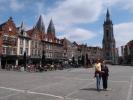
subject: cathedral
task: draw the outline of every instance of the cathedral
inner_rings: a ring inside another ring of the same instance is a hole
[[[117,64],[118,60],[118,49],[116,49],[116,44],[113,31],[113,24],[111,19],[110,16],[109,10],[107,9],[106,17],[103,25],[103,32],[104,32],[102,44],[103,52],[103,56],[104,60],[112,64]]]

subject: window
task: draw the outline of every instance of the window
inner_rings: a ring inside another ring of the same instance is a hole
[[[23,45],[23,39],[20,39],[20,45]]]
[[[5,54],[6,54],[6,51],[7,47],[3,47],[2,53]]]
[[[37,38],[37,34],[35,34],[34,37]]]
[[[25,40],[26,47],[27,46],[28,46],[29,41],[27,40]]]
[[[21,46],[20,50],[20,54],[23,54],[23,48]]]
[[[34,43],[35,42],[31,41],[31,48],[34,48]]]
[[[107,52],[106,55],[109,56],[109,52]]]
[[[12,54],[16,54],[17,51],[16,48],[13,48]]]
[[[106,36],[108,40],[109,38],[109,30],[106,30]]]
[[[9,27],[9,31],[12,31],[12,29],[13,28]]]
[[[31,51],[31,55],[33,56],[33,48]]]
[[[46,36],[45,40],[48,41],[48,38]]]
[[[37,44],[39,43],[35,42],[35,48],[37,48]]]
[[[48,45],[48,49],[50,50],[50,45]]]
[[[46,44],[46,49],[48,49],[48,44]]]
[[[28,55],[28,48],[24,49],[26,50],[26,54]]]
[[[37,50],[35,50],[35,55],[37,55]]]
[[[8,36],[6,35],[4,35],[3,38],[3,40],[8,40]]]

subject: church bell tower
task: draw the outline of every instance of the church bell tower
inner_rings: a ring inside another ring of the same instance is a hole
[[[109,10],[107,9],[106,17],[103,25],[103,32],[104,32],[102,44],[103,52],[103,56],[104,60],[105,60],[113,64],[116,64],[117,60],[116,62],[116,47],[115,40],[113,32],[113,24],[111,19],[110,16]]]

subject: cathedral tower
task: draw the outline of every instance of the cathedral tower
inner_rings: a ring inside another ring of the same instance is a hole
[[[35,28],[39,30],[37,31],[43,32],[41,33],[45,33],[45,25],[44,24],[42,15],[41,14],[36,24]]]
[[[55,29],[52,19],[51,19],[47,30],[47,34],[51,34],[52,35],[55,37]]]
[[[109,10],[107,8],[106,18],[104,22],[103,27],[104,34],[102,44],[103,50],[103,54],[104,60],[105,60],[113,64],[116,64],[117,63],[116,58],[116,54],[117,56],[116,51],[116,47],[115,40],[113,32],[113,24],[111,19],[110,16]]]

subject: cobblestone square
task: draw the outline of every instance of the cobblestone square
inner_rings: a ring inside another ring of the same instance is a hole
[[[44,72],[40,73],[39,72],[35,73],[11,71],[3,71],[5,70],[0,71],[0,100],[99,100],[133,100],[133,85],[132,87],[133,81],[133,68],[128,66],[111,66],[109,65],[110,72],[109,81],[108,80],[109,87],[107,91],[103,91],[102,88],[100,92],[97,91],[95,85],[95,79],[93,78],[94,74],[94,68],[74,68],[62,70]]]

